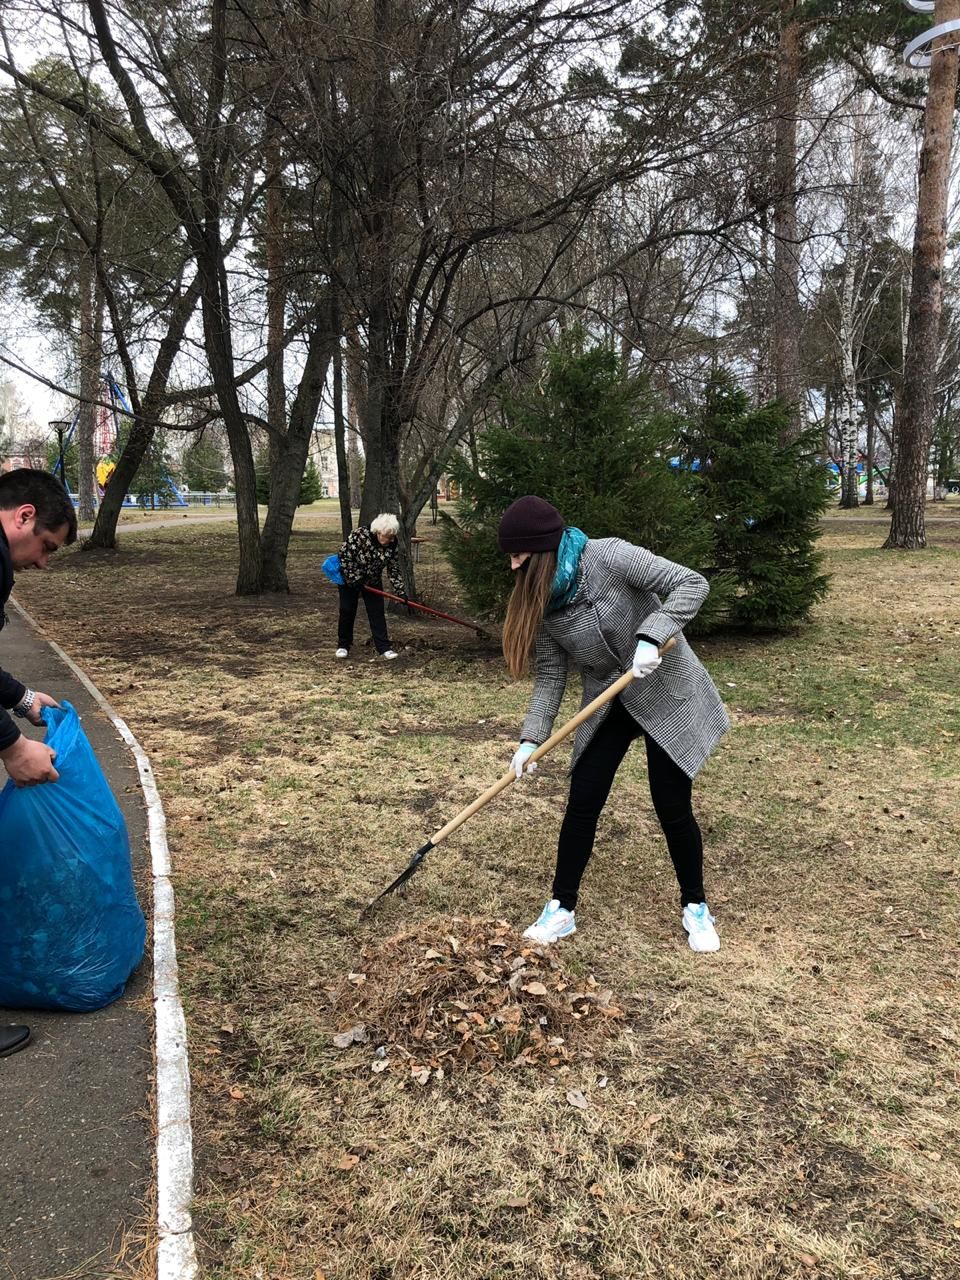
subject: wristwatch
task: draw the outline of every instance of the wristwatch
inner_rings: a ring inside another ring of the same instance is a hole
[[[26,718],[31,709],[36,698],[36,692],[31,689],[27,688],[19,703],[13,708],[14,714],[22,718]]]

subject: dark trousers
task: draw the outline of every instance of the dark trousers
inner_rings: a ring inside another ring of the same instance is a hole
[[[702,836],[692,810],[692,781],[641,728],[617,698],[573,771],[568,801],[559,837],[556,872],[552,895],[567,909],[574,910],[581,880],[592,853],[598,821],[618,768],[632,742],[641,735],[645,738],[651,799],[665,837],[680,888],[681,904],[704,901],[702,873],[703,855]]]
[[[362,594],[364,602],[376,651],[381,654],[390,649],[383,597],[362,590],[361,586],[339,585],[338,647],[349,649],[353,644],[354,627],[359,601]]]

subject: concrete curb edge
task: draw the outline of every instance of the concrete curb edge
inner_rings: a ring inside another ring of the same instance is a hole
[[[185,1018],[179,996],[174,920],[174,899],[164,811],[149,759],[132,732],[88,677],[21,605],[9,600],[31,629],[49,645],[109,718],[136,760],[147,812],[153,886],[153,987],[155,1022],[156,1098],[157,1145],[156,1150],[157,1202],[157,1280],[195,1280],[199,1273],[192,1230],[191,1205],[193,1186],[192,1129],[190,1111],[190,1085]]]

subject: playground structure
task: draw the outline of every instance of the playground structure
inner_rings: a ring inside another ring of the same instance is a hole
[[[837,492],[842,488],[842,462],[832,458],[827,464],[827,483],[832,493]],[[856,465],[857,485],[859,494],[862,498],[866,494],[867,484],[867,468],[865,458],[861,455],[858,459]],[[889,469],[883,469],[875,465],[873,469],[873,477],[875,485],[885,490],[888,483]]]
[[[128,402],[108,369],[103,375],[93,442],[94,448],[96,480],[100,498],[115,468],[118,455],[119,421],[121,414],[133,417]],[[169,473],[164,473],[163,481],[165,492],[136,496],[128,492],[123,496],[123,507],[184,507],[189,504]],[[78,425],[81,410],[78,404],[66,428],[58,431],[58,457],[52,469],[70,493],[65,473],[64,458]],[[79,495],[70,492],[75,505],[79,504]]]

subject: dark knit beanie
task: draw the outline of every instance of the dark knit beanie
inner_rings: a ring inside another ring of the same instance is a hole
[[[557,509],[545,500],[536,496],[526,496],[518,499],[504,512],[499,524],[498,537],[500,548],[509,553],[552,551],[559,547],[565,526],[565,522]]]

